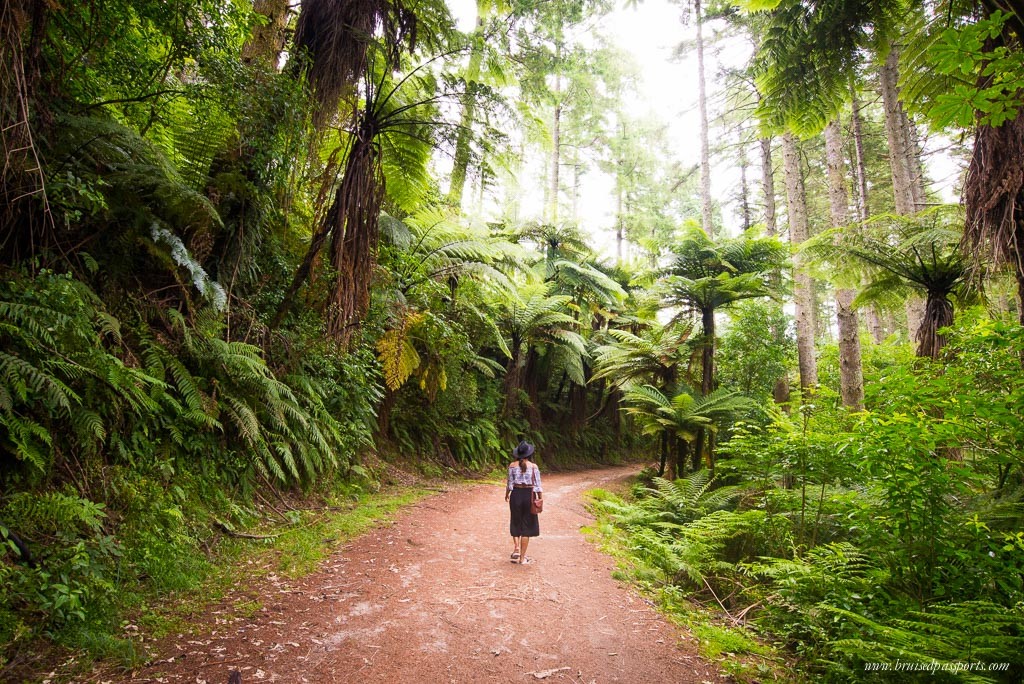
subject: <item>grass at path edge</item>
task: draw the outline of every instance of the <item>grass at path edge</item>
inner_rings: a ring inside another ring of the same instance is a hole
[[[600,501],[610,499],[628,499],[634,478],[622,484],[614,491],[598,488],[584,492],[584,503],[595,518],[594,524],[583,528],[583,532],[600,551],[616,560],[618,568],[611,574],[614,578],[633,587],[670,621],[693,635],[700,655],[742,683],[771,681],[782,682],[798,681],[788,675],[785,654],[742,627],[727,624],[720,614],[690,600],[682,588],[671,583],[661,570],[649,564],[631,548],[628,532],[614,523],[612,516],[597,505]]]
[[[78,648],[64,649],[55,644],[47,657],[49,682],[81,681],[82,677],[134,670],[158,657],[149,644],[172,635],[188,635],[200,632],[209,622],[213,612],[218,622],[251,617],[264,607],[258,591],[262,583],[281,578],[296,580],[315,572],[326,558],[360,535],[394,518],[402,509],[441,491],[421,486],[392,486],[375,492],[342,486],[320,497],[315,508],[284,511],[290,523],[266,525],[257,530],[236,530],[245,533],[255,532],[260,539],[234,537],[225,532],[212,538],[215,542],[202,560],[194,564],[183,587],[166,592],[142,583],[120,593],[118,611],[122,616],[123,636],[116,638],[79,633]]]

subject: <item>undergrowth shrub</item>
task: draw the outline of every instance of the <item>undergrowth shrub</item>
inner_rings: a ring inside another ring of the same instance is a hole
[[[951,331],[943,359],[905,362],[880,352],[867,367],[866,410],[852,415],[839,407],[826,390],[788,416],[779,414],[770,425],[738,425],[720,452],[730,457],[719,464],[726,507],[699,505],[710,492],[699,478],[635,488],[630,503],[606,497],[596,504],[622,532],[631,555],[658,573],[642,577],[683,592],[692,600],[747,616],[767,638],[780,639],[800,661],[799,669],[821,681],[861,681],[872,663],[911,663],[899,671],[871,673],[882,681],[949,681],[1014,682],[1024,675],[1024,508],[1021,504],[1024,384],[1019,368],[1024,336],[1018,325],[967,316]]]
[[[369,442],[373,421],[374,384],[373,359],[365,355],[307,354],[295,368],[274,372],[257,346],[223,339],[221,318],[203,310],[190,317],[169,309],[168,325],[151,325],[137,316],[127,325],[112,315],[87,286],[71,276],[41,270],[34,277],[12,271],[0,286],[0,469],[0,521],[5,559],[0,565],[0,663],[29,639],[44,635],[57,642],[130,658],[134,649],[119,635],[119,617],[140,592],[179,590],[196,586],[209,571],[205,550],[216,521],[232,521],[246,525],[258,522],[251,503],[255,486],[310,487],[326,477],[359,474],[355,451]]]

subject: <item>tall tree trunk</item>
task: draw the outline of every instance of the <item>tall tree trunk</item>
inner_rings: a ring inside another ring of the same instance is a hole
[[[466,89],[460,118],[448,195],[448,203],[461,211],[462,200],[471,154],[470,146],[472,135],[472,127],[475,121],[476,98],[475,85],[479,78],[483,57],[483,17],[478,15],[470,58],[465,75]]]
[[[863,137],[863,123],[861,113],[861,104],[853,83],[851,81],[851,100],[852,104],[851,121],[851,127],[854,143],[854,164],[857,193],[857,204],[859,221],[865,222],[870,218],[870,208],[866,166]],[[881,344],[886,336],[882,322],[876,306],[872,304],[866,308],[866,324],[873,340],[877,344]]]
[[[925,175],[919,129],[910,119],[905,110],[901,107],[900,123],[904,132],[903,137],[906,142],[907,166],[910,178],[911,194],[914,201],[915,212],[921,210],[925,205],[927,201],[925,193]]]
[[[713,219],[710,172],[709,131],[705,76],[702,8],[700,0],[694,0],[694,9],[696,20],[696,46],[698,70],[698,102],[700,117],[701,151],[700,163],[701,167],[701,198],[702,228],[709,237],[713,237]]]
[[[480,162],[478,190],[475,206],[475,211],[476,215],[482,215],[487,185],[488,175],[486,169],[486,153],[482,151],[480,158]]]
[[[621,180],[617,180],[616,189],[616,265],[621,267],[623,260],[624,224],[623,201],[623,192]]]
[[[771,149],[771,137],[762,137],[760,141],[762,180],[762,190],[764,201],[764,218],[766,226],[766,235],[771,236],[778,235],[777,224],[774,173]]]
[[[578,148],[574,148],[573,159],[573,181],[571,199],[571,218],[574,222],[579,220],[579,208],[578,204],[579,196],[580,172],[580,166],[578,156]]]
[[[774,172],[771,144],[771,138],[766,136],[759,140],[761,163],[761,178],[764,207],[764,218],[767,236],[773,237],[778,235]],[[788,373],[777,379],[773,388],[773,397],[776,403],[785,405],[784,410],[788,412],[788,403],[790,398]],[[773,325],[771,331],[773,339],[782,342],[784,335],[784,331]],[[781,282],[781,273],[777,270],[772,276],[773,285],[777,287]]]
[[[739,161],[741,177],[740,176],[741,184],[740,191],[742,223],[743,231],[747,231],[751,227],[752,222],[749,198],[749,189],[747,176],[748,162],[746,147],[741,139],[739,155]]]
[[[555,79],[555,93],[556,103],[553,114],[552,133],[552,147],[550,161],[550,170],[548,196],[548,220],[552,225],[558,221],[559,195],[560,179],[559,181],[561,136],[561,114],[562,110],[561,93],[561,75],[556,72]],[[561,45],[558,44],[556,60],[561,61]]]
[[[857,292],[849,288],[838,288],[835,295],[838,327],[841,394],[843,406],[855,411],[862,410],[864,394],[858,319],[853,303]],[[840,228],[849,224],[848,197],[845,178],[846,174],[841,127],[838,118],[829,122],[825,129],[828,189],[832,223],[834,228]]]
[[[889,151],[889,160],[893,183],[895,210],[902,215],[911,215],[916,213],[912,184],[911,170],[908,163],[908,142],[906,138],[906,130],[903,124],[903,109],[899,100],[898,77],[898,49],[893,45],[879,73],[879,82],[883,101],[885,126]]]
[[[897,213],[904,216],[911,216],[917,212],[914,168],[918,166],[913,160],[913,144],[908,135],[910,130],[905,122],[906,116],[899,99],[898,78],[898,47],[891,46],[885,62],[880,70],[879,80],[885,115],[885,125],[889,150],[889,159],[893,183],[895,208]],[[924,317],[924,300],[916,296],[910,296],[905,305],[908,331],[911,341],[916,339]]]
[[[802,264],[802,258],[794,258],[794,293],[800,386],[805,390],[812,390],[818,384],[815,353],[814,304],[813,283],[809,274]],[[787,131],[783,136],[784,175],[786,188],[790,241],[794,248],[807,241],[809,234],[805,192],[797,144],[793,135]]]
[[[505,207],[505,212],[511,222],[515,223],[519,221],[520,211],[520,201],[521,187],[520,178],[523,166],[523,160],[525,156],[525,142],[524,137],[520,139],[518,148],[508,171],[504,176],[506,182],[504,183],[505,191],[504,203]]]
[[[702,310],[702,330],[704,338],[702,352],[702,377],[701,394],[706,397],[714,391],[714,365],[715,343],[715,327],[714,310],[709,308]]]
[[[861,113],[861,104],[854,86],[851,82],[851,129],[853,137],[855,156],[855,176],[857,183],[857,198],[858,216],[860,221],[867,221],[870,216],[869,198],[863,136],[863,123]]]

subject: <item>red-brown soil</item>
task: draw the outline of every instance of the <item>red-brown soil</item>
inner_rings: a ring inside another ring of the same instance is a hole
[[[580,499],[585,490],[613,485],[635,472],[635,468],[615,468],[577,473],[544,475],[546,510],[541,516],[541,534],[529,547],[533,565],[512,565],[507,509],[500,484],[460,487],[428,498],[400,513],[396,519],[340,548],[316,573],[291,582],[272,577],[256,586],[238,587],[238,601],[258,595],[263,607],[253,618],[226,620],[211,611],[196,634],[167,639],[154,647],[160,655],[149,665],[123,681],[136,682],[227,683],[231,669],[240,671],[243,682],[530,682],[654,682],[693,683],[726,681],[727,677],[696,654],[691,638],[672,626],[631,589],[610,577],[615,563],[584,538],[580,528],[593,521]]]

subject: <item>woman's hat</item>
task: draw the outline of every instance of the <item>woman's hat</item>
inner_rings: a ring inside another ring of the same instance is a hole
[[[524,441],[521,441],[515,450],[515,457],[519,459],[527,459],[531,457],[534,452],[534,446],[528,442]]]

